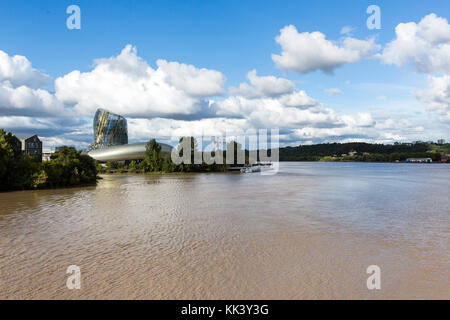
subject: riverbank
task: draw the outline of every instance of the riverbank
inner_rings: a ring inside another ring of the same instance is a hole
[[[360,143],[330,143],[311,145],[302,145],[295,147],[288,147],[280,148],[279,153],[280,161],[342,161],[365,162],[402,162],[409,158],[430,158],[435,162],[441,161],[441,156],[450,154],[450,144],[440,144],[420,142],[412,143],[398,143],[391,145]]]
[[[233,173],[231,174],[241,173],[238,171],[199,171],[197,172],[111,172],[99,173],[100,178],[108,176],[172,176],[170,175],[179,176],[189,175],[202,174],[224,174]]]
[[[51,189],[66,187],[93,185],[97,184],[97,171],[95,161],[90,157],[73,148],[65,147],[61,147],[58,151],[53,154],[50,160],[41,162],[40,160],[15,150],[9,152],[8,157],[2,158],[0,162],[0,191],[28,190]]]

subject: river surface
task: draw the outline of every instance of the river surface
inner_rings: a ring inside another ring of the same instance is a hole
[[[230,299],[338,299],[433,298],[450,299],[450,165],[345,163],[281,163],[279,174],[271,176],[253,174],[208,174],[104,176],[95,187],[0,193],[0,299]],[[81,290],[68,290],[66,269],[71,265],[79,266],[81,271]],[[366,268],[376,264],[381,270],[381,290],[368,290]]]

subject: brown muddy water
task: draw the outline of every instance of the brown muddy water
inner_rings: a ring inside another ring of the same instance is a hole
[[[450,165],[339,163],[282,163],[279,174],[265,177],[259,174],[206,174],[150,176],[105,176],[95,187],[0,193],[0,299],[321,299],[450,298],[450,254],[448,249],[450,232]],[[368,290],[366,269],[369,265],[378,265],[381,269],[381,290]],[[75,264],[81,269],[81,290],[68,290],[66,268]]]

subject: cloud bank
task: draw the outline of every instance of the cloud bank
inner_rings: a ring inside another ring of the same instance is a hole
[[[390,65],[405,66],[411,67],[417,72],[426,74],[429,85],[429,89],[416,92],[416,97],[427,105],[427,110],[434,112],[444,121],[450,121],[450,25],[447,20],[433,13],[426,16],[418,23],[413,22],[401,23],[395,28],[396,38],[388,43],[379,57],[385,63]]]
[[[92,138],[92,116],[99,106],[128,117],[130,141],[144,141],[154,137],[167,140],[185,135],[214,135],[260,128],[280,128],[281,145],[338,141],[390,142],[410,140],[422,136],[424,129],[420,126],[415,126],[406,119],[390,117],[380,118],[369,112],[358,112],[351,114],[341,114],[323,104],[287,78],[259,74],[254,68],[247,73],[247,81],[227,88],[225,75],[221,72],[175,61],[157,60],[153,66],[139,56],[135,47],[128,45],[115,56],[95,60],[91,70],[85,71],[74,70],[54,81],[54,91],[49,91],[50,77],[34,67],[25,56],[11,56],[0,50],[0,126],[18,133],[25,132],[38,133],[46,143],[52,146],[67,144],[86,147]],[[362,40],[347,36],[352,30],[348,28],[341,30],[344,37],[336,41],[328,40],[322,32],[300,32],[292,25],[282,28],[275,41],[281,46],[281,53],[272,55],[273,62],[282,70],[303,74],[319,70],[330,75],[338,68],[368,58],[376,57],[388,65],[412,67],[415,71],[426,75],[430,87],[416,93],[416,98],[443,121],[450,121],[450,27],[446,19],[430,14],[417,23],[412,22],[399,24],[396,28],[396,36],[377,54],[381,47],[372,39]],[[324,91],[330,95],[343,94],[339,88],[329,88]]]
[[[201,108],[202,99],[223,94],[226,78],[219,72],[214,70],[202,69],[189,65],[162,60],[158,60],[156,69],[151,68],[143,59],[137,56],[136,48],[128,44],[118,56],[104,59],[97,59],[95,67],[92,71],[82,73],[77,70],[55,80],[55,86],[56,97],[65,104],[73,104],[76,112],[83,115],[92,115],[98,107],[104,107],[116,113],[134,117],[169,117],[173,115],[188,115],[198,112]]]

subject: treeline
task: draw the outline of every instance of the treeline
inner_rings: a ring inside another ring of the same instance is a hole
[[[388,162],[403,161],[409,158],[415,158],[417,157],[432,158],[434,162],[439,160],[441,154],[432,149],[429,144],[425,143],[403,144],[386,145],[380,144],[356,143],[324,143],[326,144],[306,145],[295,147],[290,147],[280,148],[279,153],[280,161],[356,161],[379,162]]]
[[[193,137],[182,137],[177,151],[180,157],[184,156],[182,147],[184,140],[191,144],[189,158],[191,163],[185,163],[175,164],[172,160],[170,154],[161,152],[161,146],[153,139],[147,143],[146,147],[145,158],[141,161],[121,162],[107,162],[104,166],[97,163],[97,168],[100,173],[154,173],[199,172],[225,172],[231,166],[235,166],[242,165],[237,163],[238,153],[242,151],[242,145],[234,141],[227,143],[227,150],[233,148],[234,152],[233,161],[226,162],[226,151],[221,150],[223,157],[223,164],[217,163],[207,164],[204,160],[204,155],[198,149],[198,145],[197,140]],[[249,164],[249,155],[248,151],[244,150],[245,154],[245,162]],[[201,163],[196,163],[196,159],[202,159]],[[214,158],[216,155],[213,151],[211,155]]]
[[[95,184],[97,180],[97,170],[95,162],[92,158],[71,147],[62,147],[51,156],[51,160],[42,162],[38,159],[22,154],[22,151],[14,148],[14,142],[12,134],[0,129],[0,191],[20,190],[59,187],[75,186],[80,185]]]
[[[431,158],[435,162],[440,161],[440,155],[439,153],[428,151],[430,152],[416,153],[403,153],[381,154],[368,154],[348,156],[332,157],[328,156],[320,158],[319,162],[320,161],[333,161],[337,162],[342,161],[365,162],[395,162],[399,161],[400,162],[404,161],[409,158]]]
[[[439,145],[440,144],[436,144],[432,143],[434,144],[429,144],[430,151],[434,151],[444,155],[450,155],[450,143]]]

